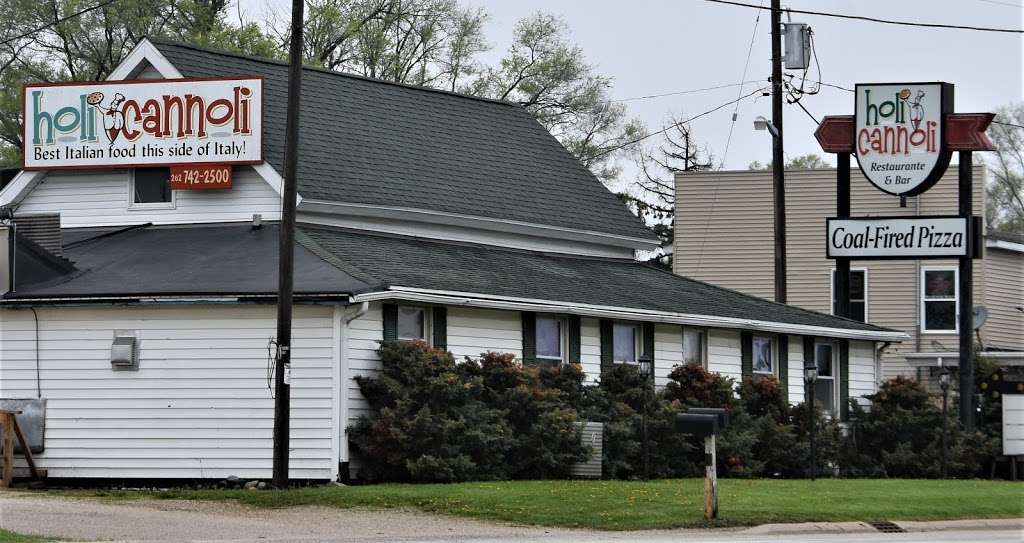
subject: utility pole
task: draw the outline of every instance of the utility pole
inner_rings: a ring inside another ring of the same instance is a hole
[[[782,29],[780,0],[772,0],[771,6],[772,74],[771,78],[772,88],[772,122],[777,132],[773,140],[773,160],[774,242],[774,270],[775,302],[786,303],[786,260],[785,207],[783,125],[782,41]]]
[[[283,199],[279,244],[279,277],[277,315],[277,351],[275,359],[275,380],[272,483],[277,488],[287,488],[289,478],[290,383],[294,250],[297,180],[299,121],[303,48],[304,0],[292,0],[290,60],[288,91]]]

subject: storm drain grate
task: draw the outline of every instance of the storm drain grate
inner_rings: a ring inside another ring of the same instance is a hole
[[[880,532],[885,533],[905,533],[906,531],[895,523],[888,521],[874,521],[869,523],[870,525]]]

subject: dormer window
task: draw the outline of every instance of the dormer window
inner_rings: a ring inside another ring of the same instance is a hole
[[[174,196],[170,186],[170,168],[136,168],[132,170],[129,188],[129,207],[136,209],[170,209],[175,207]]]

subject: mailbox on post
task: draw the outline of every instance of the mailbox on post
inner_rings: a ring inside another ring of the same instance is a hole
[[[685,412],[678,414],[676,418],[676,429],[682,433],[696,436],[704,439],[706,468],[705,487],[705,516],[709,521],[717,518],[718,509],[717,490],[717,479],[716,436],[727,428],[729,424],[729,414],[727,410],[719,408],[690,408]]]

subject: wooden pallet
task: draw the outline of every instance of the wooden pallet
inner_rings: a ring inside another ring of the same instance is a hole
[[[17,415],[21,414],[21,411],[5,410],[0,410],[0,424],[3,428],[2,440],[0,440],[0,447],[2,447],[2,466],[0,466],[0,489],[10,488],[13,479],[14,467],[14,440],[16,436],[19,441],[26,461],[33,477],[37,480],[43,479],[36,466],[29,446],[17,422]]]

